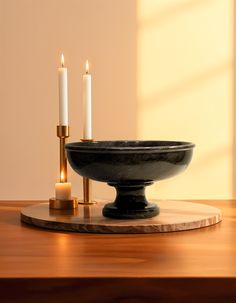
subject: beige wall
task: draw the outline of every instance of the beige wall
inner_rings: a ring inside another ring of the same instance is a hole
[[[228,198],[232,196],[233,131],[232,110],[232,0],[167,0],[12,0],[0,0],[0,99],[1,108],[0,131],[1,138],[0,165],[0,195],[1,199],[45,199],[53,195],[55,182],[59,178],[58,165],[58,142],[55,131],[58,120],[58,103],[57,70],[60,54],[64,53],[69,73],[69,88],[71,141],[79,140],[82,135],[82,127],[81,76],[83,72],[85,59],[89,59],[93,76],[94,126],[94,138],[99,139],[164,139],[187,140],[195,142],[197,146],[192,164],[185,173],[176,178],[161,182],[149,189],[149,197],[172,198]],[[94,183],[94,196],[102,198],[112,197],[114,191],[105,184]],[[81,196],[81,179],[70,170],[69,175],[73,185],[74,194]]]

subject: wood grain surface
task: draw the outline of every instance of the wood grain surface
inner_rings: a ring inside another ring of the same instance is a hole
[[[20,222],[20,208],[43,201],[0,201],[0,302],[6,303],[11,302],[62,302],[117,302],[181,302],[185,301],[194,302],[225,302],[236,302],[236,200],[206,201],[200,201],[220,208],[223,214],[223,220],[218,224],[208,227],[191,231],[155,234],[85,234],[61,232],[38,229]]]

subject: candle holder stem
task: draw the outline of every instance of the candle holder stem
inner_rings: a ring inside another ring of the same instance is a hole
[[[60,182],[67,182],[67,161],[66,157],[65,148],[66,139],[64,137],[60,137]]]
[[[90,204],[91,202],[91,184],[90,179],[86,178],[88,177],[83,177],[83,198],[84,204]]]
[[[66,138],[70,137],[69,136],[69,126],[65,125],[58,125],[57,128],[57,136],[59,137],[60,141],[60,182],[67,182],[67,161],[65,149]]]
[[[83,177],[83,200],[78,202],[80,203],[79,204],[89,205],[94,204],[96,204],[96,201],[93,201],[92,198],[92,187],[91,180],[89,178],[85,177]],[[91,142],[94,140],[92,139],[81,139],[82,142]]]

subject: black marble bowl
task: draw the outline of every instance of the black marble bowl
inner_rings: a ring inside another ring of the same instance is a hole
[[[79,175],[84,176],[97,181],[106,182],[110,185],[115,187],[117,191],[115,202],[106,204],[103,210],[103,215],[107,217],[123,219],[151,218],[159,213],[159,209],[156,204],[148,202],[145,196],[145,186],[150,185],[155,181],[161,180],[176,175],[185,169],[191,161],[194,145],[188,142],[168,141],[94,141],[92,142],[78,142],[66,144],[68,160],[71,166]]]

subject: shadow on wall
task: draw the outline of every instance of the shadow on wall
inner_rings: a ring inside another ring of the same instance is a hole
[[[174,199],[193,198],[232,198],[233,194],[232,180],[233,170],[232,148],[233,144],[232,111],[233,105],[232,101],[233,43],[233,20],[232,11],[233,1],[229,0],[207,1],[185,1],[181,0],[161,1],[152,1],[138,0],[137,74],[138,102],[138,138],[144,138],[170,140],[184,140],[196,143],[193,160],[187,171],[174,179],[153,186],[148,189],[149,196],[153,198],[170,198]]]

